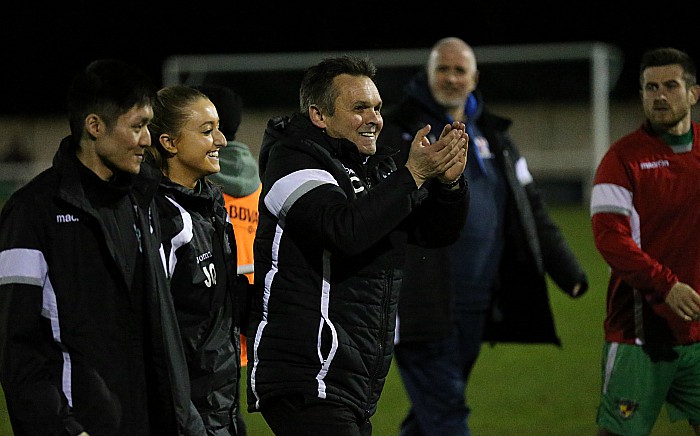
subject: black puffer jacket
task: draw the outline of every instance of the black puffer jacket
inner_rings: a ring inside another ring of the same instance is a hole
[[[465,220],[468,198],[466,184],[458,191],[447,191],[437,183],[418,189],[408,169],[396,167],[388,149],[380,149],[371,157],[362,156],[352,142],[330,138],[302,115],[272,119],[266,128],[259,160],[263,185],[260,206],[260,218],[254,247],[256,292],[248,335],[248,402],[250,411],[259,411],[271,397],[282,395],[299,394],[347,404],[362,419],[368,419],[374,412],[389,369],[393,350],[396,309],[407,240],[434,245],[454,242]]]
[[[246,281],[236,275],[236,241],[223,204],[223,197],[219,188],[203,180],[198,181],[196,192],[163,178],[156,198],[163,232],[163,246],[168,275],[189,369],[192,401],[201,415],[208,434],[219,435],[235,434],[235,411],[238,406],[238,386],[240,375],[240,331],[237,312],[239,303],[238,299],[243,293]]]

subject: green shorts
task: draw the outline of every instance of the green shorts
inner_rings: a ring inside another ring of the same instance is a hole
[[[634,345],[606,342],[603,348],[601,399],[597,414],[597,423],[599,427],[618,434],[633,435],[649,435],[665,402],[670,421],[688,420],[691,425],[700,425],[700,343],[657,349]]]

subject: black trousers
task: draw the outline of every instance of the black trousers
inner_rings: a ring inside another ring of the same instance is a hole
[[[261,410],[263,417],[276,436],[372,436],[372,426],[370,421],[360,419],[348,406],[327,400],[307,397],[296,394],[278,398],[267,404]]]

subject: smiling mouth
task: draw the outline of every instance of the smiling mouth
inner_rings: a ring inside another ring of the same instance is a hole
[[[214,158],[218,159],[219,158],[219,154],[218,150],[216,151],[208,152],[207,155],[207,157]]]

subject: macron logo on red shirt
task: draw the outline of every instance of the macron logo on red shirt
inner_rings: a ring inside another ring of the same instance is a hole
[[[640,169],[644,170],[648,169],[652,169],[665,167],[669,167],[670,165],[669,161],[664,159],[652,162],[641,162],[640,165]]]

